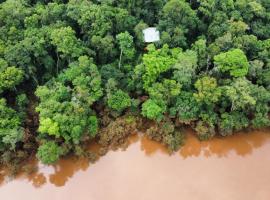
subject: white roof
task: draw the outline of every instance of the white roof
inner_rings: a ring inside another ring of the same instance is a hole
[[[150,43],[155,42],[160,40],[160,32],[156,29],[158,28],[152,27],[150,27],[143,30],[144,37],[144,41],[148,43]]]

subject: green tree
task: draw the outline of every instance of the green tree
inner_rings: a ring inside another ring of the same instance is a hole
[[[83,54],[84,50],[82,44],[79,39],[77,39],[75,35],[75,31],[70,27],[63,27],[56,29],[52,30],[51,35],[52,44],[56,46],[57,48],[57,52],[61,53],[65,57],[71,58],[75,58],[80,56]]]
[[[251,91],[251,95],[256,99],[256,104],[251,111],[252,112],[254,116],[252,120],[251,121],[253,127],[255,128],[259,128],[266,127],[270,126],[270,120],[269,115],[270,109],[269,105],[270,101],[270,92],[263,87],[255,85],[252,85]]]
[[[119,64],[119,68],[121,67],[122,57],[123,55],[126,60],[130,60],[134,57],[135,51],[135,50],[133,46],[133,38],[128,32],[124,32],[117,35],[116,38],[117,39],[121,50],[120,53]]]
[[[162,115],[165,113],[166,109],[165,103],[161,101],[159,102],[158,103],[151,99],[150,99],[143,103],[142,108],[142,114],[143,116],[148,118],[148,119],[160,121],[162,120],[164,116]]]
[[[136,23],[135,18],[125,9],[118,7],[114,7],[111,5],[105,3],[99,4],[94,4],[91,2],[84,0],[77,1],[73,0],[68,3],[67,8],[67,15],[78,23],[80,31],[83,36],[84,40],[88,45],[94,52],[96,60],[99,63],[105,64],[111,61],[121,53],[118,54],[116,46],[117,40],[114,39],[118,33],[122,33],[126,31],[131,32]]]
[[[232,81],[232,82],[229,86],[225,86],[223,87],[224,91],[224,94],[230,99],[231,105],[231,110],[244,110],[248,108],[250,108],[250,106],[255,106],[256,104],[256,98],[253,97],[252,92],[252,83],[246,79],[244,78],[239,78]]]
[[[22,70],[15,67],[8,67],[8,65],[6,61],[0,58],[0,95],[4,90],[11,89],[12,89],[21,82],[23,81],[24,75],[23,71]]]
[[[49,135],[59,138],[64,139],[64,141],[68,143],[79,144],[85,137],[92,138],[97,134],[97,121],[95,120],[95,114],[91,107],[102,95],[101,82],[101,78],[96,66],[92,62],[92,60],[85,56],[82,56],[76,61],[70,64],[68,69],[59,75],[57,79],[49,83],[45,86],[39,86],[35,94],[39,97],[40,102],[36,109],[39,113],[40,119],[40,125],[39,129],[41,136],[46,138]]]
[[[119,89],[117,91],[111,95],[109,95],[108,100],[108,106],[112,109],[118,111],[116,112],[121,112],[125,109],[131,106],[131,99],[128,94]]]
[[[188,50],[188,51],[179,54],[177,61],[173,67],[173,79],[174,79],[182,85],[186,89],[190,88],[193,81],[196,77],[197,63],[197,56],[196,52]]]
[[[43,144],[38,148],[37,157],[42,163],[47,164],[52,164],[56,162],[60,157],[62,153],[61,147],[56,144],[55,142],[50,141]]]
[[[86,56],[80,56],[77,61],[70,63],[69,68],[62,73],[58,78],[60,82],[64,83],[66,86],[70,82],[72,83],[73,93],[74,96],[84,102],[86,102],[90,105],[91,105],[96,101],[103,95],[103,91],[101,87],[101,77],[96,65],[93,62],[93,60]]]
[[[219,101],[221,94],[221,89],[218,87],[216,79],[212,77],[205,76],[205,77],[198,79],[195,84],[195,88],[196,88],[198,92],[193,94],[195,95],[194,96],[198,102],[202,102],[206,104],[210,105]]]
[[[170,152],[174,152],[178,151],[180,147],[184,144],[184,138],[185,138],[183,133],[177,129],[176,129],[174,125],[171,121],[167,120],[163,122],[156,123],[148,129],[146,131],[146,136],[150,139],[155,141],[160,142],[166,146],[169,150]]]
[[[135,71],[138,71],[135,73],[142,73],[143,86],[147,91],[147,88],[151,86],[160,76],[163,73],[167,71],[172,68],[172,67],[176,62],[178,53],[180,52],[180,49],[172,49],[172,50],[166,45],[165,45],[160,49],[157,50],[153,44],[152,44],[147,47],[148,51],[148,53],[143,55],[143,64],[136,67]]]
[[[243,128],[247,128],[249,125],[249,121],[246,115],[242,112],[232,111],[234,112],[226,113],[222,113],[221,116],[219,124],[219,134],[223,136],[232,135],[233,133],[233,132],[242,130]]]
[[[175,104],[170,108],[170,115],[177,118],[180,122],[187,124],[189,124],[193,121],[196,121],[199,117],[199,112],[201,108],[199,104],[191,92],[182,91],[177,97],[176,100]]]
[[[220,72],[223,73],[229,73],[230,76],[235,77],[242,77],[247,75],[248,73],[249,64],[246,56],[242,50],[238,49],[234,49],[224,53],[219,54],[214,57],[215,65]]]
[[[11,108],[9,108],[7,104],[5,99],[1,98],[0,99],[0,152],[2,152],[5,150],[14,150],[16,146],[16,143],[22,141],[23,139],[23,133],[22,122],[19,117],[19,116],[15,110]]]
[[[194,11],[186,1],[182,0],[169,0],[165,5],[162,10],[161,14],[161,18],[159,22],[159,28],[162,32],[161,33],[161,37],[163,44],[167,43],[172,47],[186,47],[188,43],[188,42],[187,38],[189,34],[192,34],[192,31],[197,27],[198,19],[196,15],[196,11]]]
[[[162,101],[167,102],[168,105],[173,99],[179,94],[181,90],[181,84],[180,84],[174,80],[167,79],[163,79],[162,83],[157,82],[152,85],[152,87],[149,87],[147,91],[149,94],[150,98],[155,100],[158,101]]]
[[[207,46],[206,42],[208,42],[204,39],[200,39],[198,40],[193,44],[192,45],[192,50],[196,52],[197,54],[197,60],[198,60],[197,62],[200,70],[202,70],[206,68],[204,67],[208,68],[209,63],[208,59],[209,59]]]
[[[196,125],[195,130],[200,141],[201,140],[207,140],[213,137],[213,135],[214,137],[216,133],[215,131],[215,127],[211,124],[206,123],[202,121],[198,121],[198,123]]]

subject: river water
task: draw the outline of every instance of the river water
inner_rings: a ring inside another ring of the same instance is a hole
[[[0,199],[13,200],[132,200],[172,200],[176,199],[195,200],[270,200],[270,129],[247,134],[243,133],[224,138],[215,138],[209,141],[199,142],[192,132],[188,134],[185,146],[177,153],[170,155],[162,145],[137,135],[130,138],[130,146],[124,151],[111,151],[94,164],[90,164],[84,160],[69,159],[61,160],[56,166],[46,166],[39,164],[39,171],[28,176],[21,176],[13,180],[9,180],[4,175],[0,176]]]

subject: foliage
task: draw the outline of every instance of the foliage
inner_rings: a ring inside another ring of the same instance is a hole
[[[173,75],[174,73],[173,79],[180,83],[185,88],[190,88],[193,81],[196,77],[197,61],[197,56],[196,52],[192,51],[185,51],[187,52],[180,53],[178,56],[178,57],[177,61],[173,67],[174,70]]]
[[[77,99],[81,101],[86,102],[90,105],[91,105],[101,97],[103,93],[101,86],[101,77],[96,65],[94,64],[92,59],[91,59],[86,56],[82,56],[77,59],[79,60],[70,64],[68,69],[63,73],[59,76],[59,81],[67,85],[69,85],[69,83],[72,83],[73,92]]]
[[[143,55],[143,62],[142,69],[140,69],[137,66],[137,70],[142,70],[143,72],[142,78],[143,82],[144,89],[146,89],[152,85],[157,79],[161,74],[167,71],[175,64],[177,56],[177,53],[181,50],[179,49],[174,49],[170,50],[167,45],[163,45],[162,49],[156,50],[155,46],[151,44],[147,47],[148,53]]]
[[[96,67],[88,57],[84,56],[78,59],[78,61],[71,63],[68,69],[58,76],[59,78],[45,86],[41,86],[37,89],[36,94],[40,99],[40,104],[36,109],[40,115],[40,122],[39,131],[43,136],[50,135],[56,138],[63,138],[66,142],[70,142],[76,144],[80,143],[84,136],[94,137],[97,132],[97,121],[95,114],[91,108],[92,104],[100,98],[102,94],[101,85],[101,79]]]
[[[14,150],[16,146],[16,143],[22,141],[23,139],[23,128],[21,127],[22,123],[19,117],[14,109],[8,107],[6,102],[5,99],[0,99],[0,152],[7,149]]]
[[[242,130],[243,128],[247,128],[249,124],[248,119],[245,115],[244,113],[234,111],[230,113],[223,113],[221,116],[221,120],[219,124],[219,133],[223,136],[232,135],[233,133],[233,132]]]
[[[169,102],[175,97],[179,95],[181,91],[181,84],[174,80],[165,79],[164,78],[162,83],[157,82],[152,85],[152,87],[149,87],[147,91],[148,91],[150,98],[157,101],[163,101],[168,103]]]
[[[96,138],[104,148],[123,144],[142,118],[149,137],[162,143],[174,151],[182,145],[183,135],[177,130],[188,125],[194,129],[201,140],[209,139],[217,134],[227,136],[244,129],[270,127],[270,0],[205,0],[196,1],[178,0],[71,0],[67,1],[59,0],[47,1],[7,0],[0,3],[0,162],[6,164],[12,161],[16,163],[39,149],[37,155],[45,163],[53,163],[61,156],[71,153],[78,155],[85,155],[85,145]],[[143,30],[148,27],[156,27],[160,33],[160,41],[149,44],[144,43]]]
[[[214,57],[216,67],[217,67],[219,71],[223,73],[227,72],[233,77],[241,77],[246,76],[248,72],[249,64],[247,58],[242,50],[238,49],[234,49],[224,53],[219,54]]]
[[[65,56],[73,58],[74,57],[80,57],[78,56],[82,55],[83,49],[81,46],[80,41],[76,38],[75,33],[75,31],[70,27],[61,27],[63,28],[55,29],[51,32],[51,36],[52,44],[56,46],[57,47],[57,51],[61,53]]]
[[[131,106],[131,100],[128,94],[124,92],[121,90],[117,90],[114,94],[110,95],[108,99],[108,106],[112,109],[117,111],[120,112],[127,108]]]
[[[4,60],[0,58],[0,92],[1,94],[4,90],[11,89],[12,89],[21,82],[22,82],[23,78],[23,74],[24,75],[22,70],[15,67],[8,67],[7,62]]]
[[[198,92],[193,94],[195,95],[194,96],[198,102],[202,102],[209,105],[213,103],[214,103],[218,102],[221,95],[221,91],[217,84],[217,82],[215,78],[206,76],[205,77],[198,79],[195,84],[195,88],[196,88]]]
[[[166,107],[163,101],[159,102],[158,103],[151,99],[150,99],[143,103],[142,108],[142,114],[143,116],[148,118],[148,119],[160,121],[163,119],[163,114],[164,114],[166,110]]]
[[[201,71],[203,69],[206,67],[207,70],[209,64],[208,61],[208,54],[207,43],[206,45],[207,41],[204,39],[200,39],[198,40],[193,44],[192,45],[192,50],[196,52],[197,56],[197,59],[198,65]]]
[[[181,146],[183,145],[184,137],[183,133],[176,129],[175,128],[172,122],[168,121],[164,121],[166,122],[158,123],[157,123],[146,130],[146,136],[150,139],[155,141],[160,142],[167,146],[170,151],[173,152],[178,151]]]
[[[100,131],[98,142],[104,147],[111,148],[116,148],[120,146],[118,145],[123,145],[127,140],[128,136],[135,132],[138,124],[138,118],[137,120],[134,116],[130,116],[126,116],[120,117],[115,120],[110,122],[107,126]]]
[[[61,154],[61,147],[60,147],[54,142],[50,141],[43,144],[38,148],[37,157],[42,163],[47,164],[52,164],[56,162],[59,158]]]
[[[196,125],[195,130],[199,139],[202,140],[207,140],[213,137],[216,133],[213,125],[209,124],[206,123],[202,121],[198,121],[198,123]]]
[[[129,60],[133,58],[135,53],[135,49],[133,47],[133,37],[127,32],[123,32],[125,33],[121,33],[116,36],[117,41],[118,40],[121,51],[120,55],[121,56],[122,56],[122,53],[124,57]],[[121,58],[120,56],[120,60],[121,60]]]
[[[184,91],[177,96],[175,104],[170,108],[170,115],[174,117],[177,117],[179,121],[186,124],[190,124],[192,121],[196,121],[197,120],[199,116],[200,106],[196,100],[192,93]]]
[[[239,79],[235,79],[230,85],[226,86],[224,86],[224,92],[226,96],[230,99],[231,105],[232,105],[231,110],[247,109],[248,107],[253,106],[256,104],[256,99],[252,96],[251,91],[252,93],[252,83],[246,79],[244,78],[237,78]]]
[[[189,4],[183,0],[169,0],[165,5],[162,10],[160,22],[159,20],[159,28],[162,32],[162,41],[163,43],[167,43],[172,47],[186,47],[188,42],[186,36],[191,33],[192,33],[192,29],[193,31],[197,25],[198,19],[196,15],[196,11],[192,10]]]

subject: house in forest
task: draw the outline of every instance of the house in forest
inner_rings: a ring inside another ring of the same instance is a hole
[[[144,37],[144,41],[147,43],[150,43],[159,41],[160,39],[160,32],[156,29],[158,28],[152,27],[150,27],[143,30]]]

